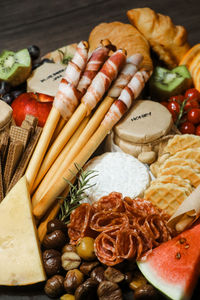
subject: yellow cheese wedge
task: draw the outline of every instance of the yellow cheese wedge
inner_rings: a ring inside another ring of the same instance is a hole
[[[42,262],[39,242],[38,241],[37,232],[31,210],[31,201],[25,176],[23,176],[7,195],[1,203],[0,206],[0,285],[7,285],[11,286],[20,285],[26,285],[44,281],[46,278]]]

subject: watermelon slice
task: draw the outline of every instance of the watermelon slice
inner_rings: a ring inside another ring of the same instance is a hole
[[[187,300],[191,298],[194,289],[197,282],[200,271],[200,221],[191,228],[169,241],[162,244],[156,248],[148,255],[146,260],[137,262],[139,268],[148,281],[163,293],[173,300]]]

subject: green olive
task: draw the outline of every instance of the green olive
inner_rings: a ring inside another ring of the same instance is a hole
[[[87,260],[94,260],[96,257],[94,250],[94,239],[90,237],[85,237],[81,239],[80,240],[76,246],[77,253],[82,259]]]
[[[70,294],[65,294],[59,299],[62,300],[75,300],[75,296]]]

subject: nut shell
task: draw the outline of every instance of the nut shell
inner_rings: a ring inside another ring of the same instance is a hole
[[[81,262],[81,259],[79,255],[75,252],[71,252],[73,251],[69,252],[66,252],[62,254],[61,258],[62,266],[66,271],[78,268]]]
[[[59,251],[52,249],[48,249],[50,250],[45,250],[43,253],[43,257],[44,267],[47,275],[50,276],[57,274],[61,271],[61,255]]]
[[[59,297],[64,291],[64,284],[63,286],[64,281],[64,277],[60,275],[54,275],[54,276],[47,280],[44,289],[45,293],[50,297]]]
[[[60,230],[56,230],[46,235],[43,241],[43,246],[47,249],[60,249],[65,245],[66,241],[66,235]]]

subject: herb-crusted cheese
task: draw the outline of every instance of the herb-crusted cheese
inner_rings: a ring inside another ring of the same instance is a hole
[[[89,184],[94,185],[86,191],[87,196],[89,203],[97,200],[101,197],[107,195],[112,192],[118,192],[122,193],[124,197],[126,196],[134,198],[143,195],[144,190],[148,187],[150,182],[150,178],[149,173],[146,167],[135,158],[130,155],[124,153],[116,152],[109,152],[97,157],[96,157],[89,161],[85,168],[88,170],[96,170],[96,176],[91,179]]]

